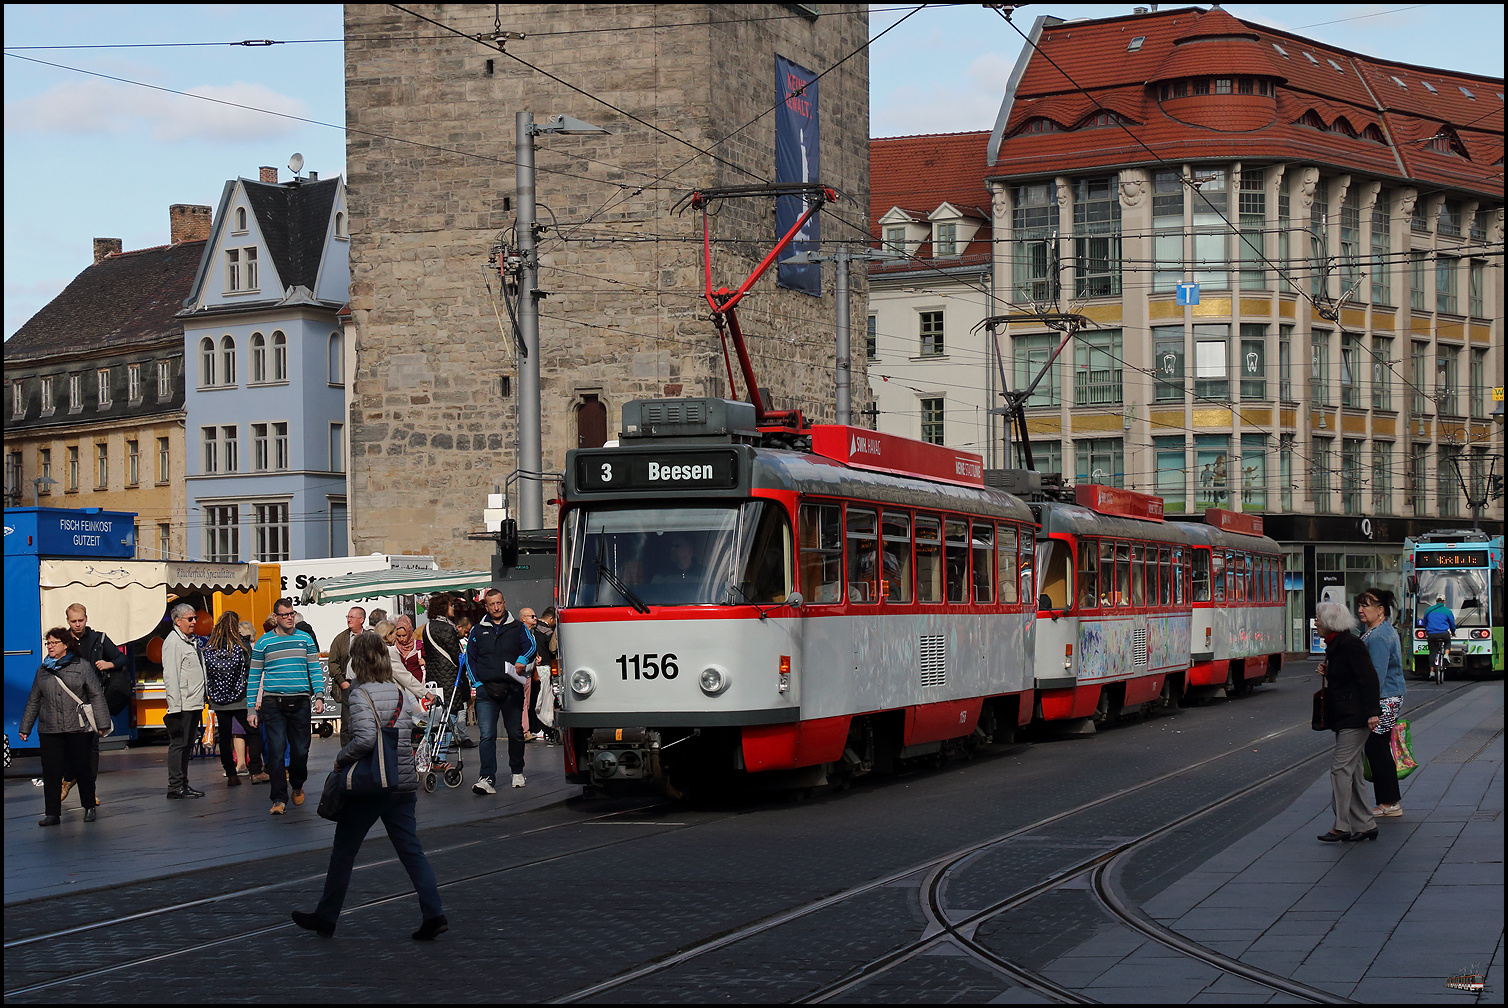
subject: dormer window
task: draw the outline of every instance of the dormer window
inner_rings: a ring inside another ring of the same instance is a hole
[[[1026,133],[1044,133],[1061,131],[1062,127],[1053,120],[1041,117],[1037,117],[1029,120],[1019,132]]]
[[[1361,137],[1370,141],[1381,144],[1387,144],[1386,137],[1378,126],[1374,124],[1370,124],[1361,132]]]
[[[904,227],[888,227],[885,232],[885,240],[886,250],[901,257],[906,254],[906,236]]]
[[[957,243],[957,227],[956,223],[935,224],[933,247],[934,257],[950,257],[958,254]]]

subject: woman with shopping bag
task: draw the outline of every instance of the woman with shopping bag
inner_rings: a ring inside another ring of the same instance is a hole
[[[352,641],[350,656],[355,682],[349,700],[352,740],[339,751],[334,764],[339,785],[328,782],[320,813],[326,815],[326,802],[334,790],[342,807],[333,815],[337,825],[322,898],[313,912],[294,911],[291,918],[298,926],[329,938],[333,935],[360,846],[371,827],[381,818],[397,853],[416,890],[424,920],[412,936],[416,940],[429,940],[448,930],[435,876],[418,839],[416,817],[418,778],[412,748],[414,700],[395,684],[387,647],[376,632],[366,631]]]
[[[1376,804],[1372,815],[1377,818],[1402,816],[1398,771],[1392,752],[1392,738],[1405,691],[1401,646],[1397,633],[1388,621],[1390,601],[1380,589],[1370,589],[1357,598],[1358,614],[1364,629],[1361,639],[1366,644],[1379,680],[1381,718],[1376,728],[1368,735],[1365,745],[1365,756],[1371,770]]]

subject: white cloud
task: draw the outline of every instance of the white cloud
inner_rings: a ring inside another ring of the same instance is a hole
[[[907,85],[892,89],[887,95],[878,96],[871,113],[871,134],[876,137],[989,129],[993,126],[1014,62],[1013,58],[999,53],[986,53],[973,60],[961,73],[945,81],[936,81],[921,86]]]
[[[131,135],[146,126],[155,140],[165,142],[195,139],[211,141],[257,141],[291,134],[301,125],[292,120],[255,110],[261,109],[293,115],[309,116],[304,102],[255,83],[238,82],[228,85],[206,85],[189,90],[200,99],[110,81],[88,80],[63,82],[37,95],[6,102],[6,132]],[[218,102],[230,102],[250,108],[238,108]]]

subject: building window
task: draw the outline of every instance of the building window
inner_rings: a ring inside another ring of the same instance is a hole
[[[235,563],[240,561],[238,505],[210,505],[204,508],[205,560],[210,562]]]
[[[239,472],[238,457],[238,427],[234,425],[221,427],[221,472]]]
[[[1436,312],[1455,314],[1458,310],[1456,287],[1457,260],[1449,256],[1436,254],[1436,304],[1435,308]]]
[[[1266,288],[1265,254],[1266,193],[1265,188],[1265,173],[1260,169],[1242,169],[1239,197],[1239,209],[1241,277],[1240,282],[1242,290],[1260,290]]]
[[[1475,419],[1487,419],[1485,370],[1487,351],[1483,349],[1472,349],[1470,353],[1469,370],[1469,385],[1470,415]]]
[[[157,438],[157,452],[158,460],[157,483],[165,483],[169,482],[171,470],[170,465],[170,438]]]
[[[1184,278],[1184,183],[1179,172],[1155,172],[1153,202],[1154,292],[1173,292]]]
[[[251,340],[251,370],[250,381],[254,383],[261,383],[267,381],[267,359],[266,340],[262,333],[252,333]]]
[[[866,359],[871,360],[877,360],[877,317],[870,314],[867,318],[866,341]]]
[[[329,468],[331,472],[344,472],[344,425],[340,423],[330,423],[329,447],[330,451],[330,463]]]
[[[1458,200],[1447,199],[1442,202],[1438,222],[1438,234],[1459,237],[1462,233],[1462,203]]]
[[[1436,393],[1435,398],[1438,412],[1442,414],[1460,415],[1457,393],[1459,348],[1441,346],[1437,348],[1436,365]]]
[[[38,453],[39,469],[39,475],[45,479],[38,485],[38,494],[48,496],[51,492],[51,484],[47,481],[52,479],[51,462],[51,449],[40,449]]]
[[[25,407],[22,381],[18,379],[11,384],[12,409],[13,417],[22,417],[25,413]]]
[[[1328,179],[1320,178],[1316,184],[1310,211],[1309,230],[1310,234],[1311,296],[1316,299],[1328,296],[1325,271],[1319,267],[1329,258],[1328,227]]]
[[[220,340],[221,369],[219,377],[222,384],[228,386],[233,386],[237,384],[236,371],[236,351],[234,339],[227,334]]]
[[[921,438],[925,442],[939,445],[944,443],[944,399],[940,397],[924,398],[920,400]]]
[[[1341,343],[1341,401],[1343,406],[1362,407],[1360,356],[1360,337],[1351,333],[1343,333]]]
[[[1317,330],[1311,334],[1310,402],[1321,407],[1330,405],[1332,401],[1328,398],[1329,360],[1328,351],[1329,333]]]
[[[1315,513],[1327,513],[1331,510],[1330,495],[1330,475],[1333,465],[1330,456],[1331,438],[1313,438],[1310,465],[1311,476],[1310,483]]]
[[[1242,400],[1267,400],[1267,385],[1265,377],[1266,343],[1267,325],[1258,323],[1243,323],[1241,327],[1240,390]]]
[[[1168,437],[1157,437],[1153,439],[1156,459],[1156,493],[1163,498],[1165,513],[1183,513],[1187,508],[1187,466],[1184,437],[1180,436]]]
[[[348,506],[345,501],[332,501],[330,503],[330,557],[347,555],[349,533]]]
[[[1343,292],[1359,289],[1361,271],[1360,224],[1360,194],[1357,186],[1350,186],[1341,200],[1339,237],[1340,267],[1343,288]]]
[[[137,486],[140,482],[140,445],[138,440],[130,440],[126,442],[127,452],[127,486]]]
[[[1108,486],[1121,487],[1124,483],[1123,442],[1120,438],[1078,440],[1074,442],[1077,477],[1077,482],[1083,484],[1099,484]]]
[[[1380,515],[1392,514],[1391,502],[1391,473],[1393,461],[1393,444],[1386,442],[1374,441],[1372,452],[1372,468],[1370,474],[1372,490],[1372,513]]]
[[[22,498],[22,487],[24,476],[22,453],[18,452],[7,452],[5,464],[5,487],[6,506],[20,506]]]
[[[214,387],[217,383],[217,358],[213,339],[204,336],[199,343],[201,368],[200,387],[205,388]]]
[[[1474,318],[1485,318],[1484,299],[1485,263],[1480,260],[1470,260],[1468,274],[1469,282],[1469,313]]]
[[[1287,402],[1294,402],[1292,378],[1292,339],[1293,325],[1279,324],[1279,361],[1278,365],[1279,395],[1281,400]]]
[[[1197,507],[1227,507],[1229,503],[1228,491],[1231,475],[1230,452],[1230,438],[1224,435],[1197,435],[1195,439],[1195,479]]]
[[[1267,458],[1269,451],[1267,435],[1241,435],[1241,487],[1243,510],[1265,511],[1267,507]]]
[[[1379,305],[1391,305],[1391,275],[1393,271],[1393,263],[1390,257],[1391,245],[1391,197],[1388,189],[1379,190],[1371,215],[1371,248],[1372,260],[1370,273],[1371,303]]]
[[[275,331],[272,336],[273,356],[273,381],[288,381],[288,353],[286,336],[280,331]]]
[[[934,226],[934,257],[951,257],[958,255],[957,242],[957,223],[939,223]]]
[[[258,250],[254,247],[249,247],[243,250],[243,258],[245,274],[246,290],[255,291],[259,289]]]
[[[906,229],[903,225],[898,227],[889,227],[885,229],[886,251],[899,256],[906,256]]]
[[[343,386],[345,382],[344,343],[342,332],[332,332],[328,346],[328,363],[329,369],[328,384],[334,386]]]
[[[1123,395],[1123,362],[1120,329],[1079,333],[1075,338],[1075,406],[1121,404]]]
[[[1227,244],[1227,215],[1229,208],[1228,175],[1224,170],[1194,169],[1193,174],[1193,190],[1192,209],[1194,264],[1193,280],[1204,288],[1223,289],[1229,286],[1229,256]]]
[[[1014,300],[1038,303],[1049,303],[1056,300],[1058,279],[1056,268],[1056,254],[1052,247],[1052,233],[1057,227],[1056,183],[1043,182],[1016,187],[1012,224]]]
[[[159,557],[165,559],[169,557],[171,552],[171,525],[167,523],[160,523],[157,525],[158,535],[158,547]]]
[[[1281,180],[1277,196],[1278,208],[1278,225],[1277,244],[1279,268],[1279,286],[1281,291],[1291,293],[1296,290],[1290,271],[1291,259],[1291,231],[1292,227],[1291,198],[1289,191],[1289,181]]]
[[[111,389],[111,370],[107,368],[97,369],[96,375],[97,379],[97,409],[104,410],[112,404]]]
[[[1294,470],[1293,465],[1295,436],[1291,434],[1281,434],[1279,440],[1279,476],[1281,507],[1284,512],[1293,512],[1294,508],[1293,492],[1294,486]]]
[[[234,216],[235,222],[233,234],[243,234],[248,231],[247,222],[247,211],[244,207],[236,208]]]
[[[1228,357],[1229,325],[1196,325],[1194,329],[1195,343],[1195,397],[1201,399],[1227,400],[1229,392]]]
[[[1411,343],[1411,412],[1416,415],[1425,415],[1427,411],[1427,389],[1429,385],[1429,379],[1427,373],[1428,343],[1415,341]]]
[[[202,456],[204,473],[214,473],[219,471],[218,428],[214,426],[201,427]]]
[[[349,238],[346,228],[346,216],[343,212],[337,211],[335,215],[334,230],[334,236],[338,238]]]
[[[1361,479],[1361,469],[1363,446],[1363,440],[1347,438],[1342,440],[1341,463],[1341,478],[1342,512],[1346,514],[1360,514],[1362,510]]]
[[[1033,457],[1033,463],[1036,470],[1045,473],[1063,473],[1062,455],[1062,443],[1058,441],[1045,442],[1041,441],[1030,441]]]
[[[256,555],[255,562],[277,562],[290,560],[289,537],[289,506],[283,503],[275,504],[255,504],[254,509]]]
[[[1154,394],[1156,401],[1183,401],[1185,392],[1185,343],[1183,326],[1153,327],[1155,381]]]
[[[80,475],[80,449],[76,445],[67,447],[68,468],[66,482],[66,489],[71,492],[79,491]]]
[[[142,398],[141,391],[140,365],[130,363],[127,367],[128,391],[128,401],[132,403],[138,402]]]
[[[52,415],[55,409],[55,404],[53,394],[53,380],[51,376],[45,376],[40,379],[40,411],[39,415],[44,416]]]
[[[1391,410],[1392,347],[1394,339],[1374,336],[1372,352],[1372,408],[1379,410]]]
[[[82,381],[82,375],[75,373],[68,376],[69,391],[69,412],[78,412],[83,410]]]
[[[1416,233],[1428,233],[1430,229],[1427,207],[1427,202],[1421,198],[1415,201],[1411,216],[1411,230]]]
[[[228,292],[236,292],[242,290],[242,278],[240,254],[240,249],[228,249],[226,253],[226,288]]]
[[[1437,491],[1440,517],[1456,517],[1459,513],[1459,477],[1455,462],[1460,452],[1459,446],[1440,444],[1437,448]]]
[[[1118,192],[1118,175],[1104,178],[1078,180],[1075,191],[1074,212],[1076,296],[1081,298],[1119,296],[1121,291],[1121,209]]]
[[[1016,388],[1025,390],[1041,371],[1060,343],[1060,337],[1054,333],[1028,336],[1018,336],[1014,338],[1014,365]],[[1055,363],[1048,368],[1025,403],[1026,407],[1057,406],[1061,403],[1057,378],[1058,369]]]
[[[290,468],[290,448],[288,434],[288,426],[286,422],[272,423],[274,445],[275,463],[275,468],[279,470],[286,470]]]
[[[944,329],[944,312],[940,311],[923,311],[919,313],[920,323],[920,356],[937,356],[945,353]]]
[[[96,445],[96,489],[106,489],[108,485],[108,443],[99,441]]]
[[[255,471],[266,471],[269,467],[270,455],[269,457],[270,445],[268,434],[268,424],[264,423],[251,424],[253,437],[254,451],[253,467]]]
[[[1414,250],[1410,252],[1410,309],[1421,312],[1425,310],[1425,289],[1428,252]]]
[[[1428,516],[1427,498],[1427,455],[1428,445],[1423,443],[1412,443],[1407,471],[1409,503],[1410,510],[1416,516]]]
[[[171,370],[172,366],[170,359],[157,362],[157,397],[159,401],[167,401],[171,399],[172,395]]]

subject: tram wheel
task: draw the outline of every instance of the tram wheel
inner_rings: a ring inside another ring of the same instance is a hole
[[[444,770],[444,780],[447,786],[451,788],[456,788],[462,783],[462,769],[455,767]]]
[[[426,792],[435,792],[437,780],[436,775],[433,771],[425,772],[423,782]]]

